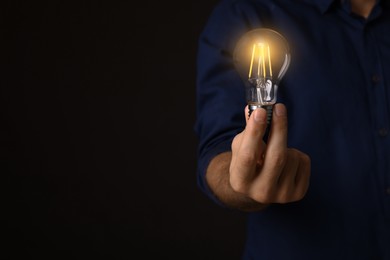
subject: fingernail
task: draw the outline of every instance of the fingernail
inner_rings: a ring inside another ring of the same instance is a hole
[[[261,113],[260,109],[258,109],[260,108],[256,109],[253,111],[254,115],[254,118],[255,122],[264,123],[265,121],[265,113]]]
[[[282,105],[275,105],[275,112],[277,116],[286,116],[286,108]]]

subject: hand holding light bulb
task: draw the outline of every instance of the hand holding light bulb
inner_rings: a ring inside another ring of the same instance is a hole
[[[237,207],[250,211],[262,209],[265,205],[273,203],[286,203],[300,200],[305,195],[309,185],[310,173],[310,157],[297,149],[287,147],[287,114],[286,107],[282,104],[275,104],[278,84],[288,68],[290,61],[288,46],[284,38],[277,32],[267,29],[256,29],[244,35],[238,44],[234,54],[235,63],[246,87],[248,105],[244,112],[250,115],[246,118],[246,128],[233,139],[231,157],[229,161],[229,154],[224,155],[229,162],[229,181],[230,187],[244,198],[232,200],[239,204]],[[267,127],[271,123],[272,125],[267,143],[263,142]],[[245,198],[252,199],[248,202]],[[269,120],[272,114],[272,122]],[[253,200],[257,203],[252,204]]]

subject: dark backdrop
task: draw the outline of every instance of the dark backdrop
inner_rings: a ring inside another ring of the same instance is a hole
[[[2,42],[1,59],[3,66],[1,82],[0,113],[1,117],[0,148],[3,201],[2,209],[3,223],[3,247],[1,259],[37,258],[64,259],[91,259],[97,257],[107,259],[239,259],[244,240],[244,216],[239,213],[219,208],[202,194],[196,185],[196,137],[193,131],[195,116],[195,57],[198,37],[216,0],[195,0],[178,2],[164,1],[140,1],[90,1],[6,1],[1,9]]]

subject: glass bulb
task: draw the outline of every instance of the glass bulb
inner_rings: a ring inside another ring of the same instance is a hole
[[[278,86],[279,82],[285,74],[290,64],[290,55],[288,43],[284,37],[279,33],[273,30],[265,28],[261,28],[252,30],[244,34],[238,42],[235,48],[233,57],[236,68],[245,85],[246,91],[246,97],[250,115],[253,110],[260,107],[267,108],[268,120],[269,122],[272,114],[272,106],[276,103]]]

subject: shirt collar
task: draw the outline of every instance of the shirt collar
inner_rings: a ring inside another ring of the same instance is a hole
[[[324,13],[329,10],[334,3],[335,2],[337,1],[333,0],[316,0],[318,1],[313,1],[318,7],[322,14],[323,13]]]
[[[321,13],[324,13],[330,9],[332,5],[335,1],[340,1],[338,0],[301,0],[304,2],[308,4],[316,6],[316,8],[318,8]]]

